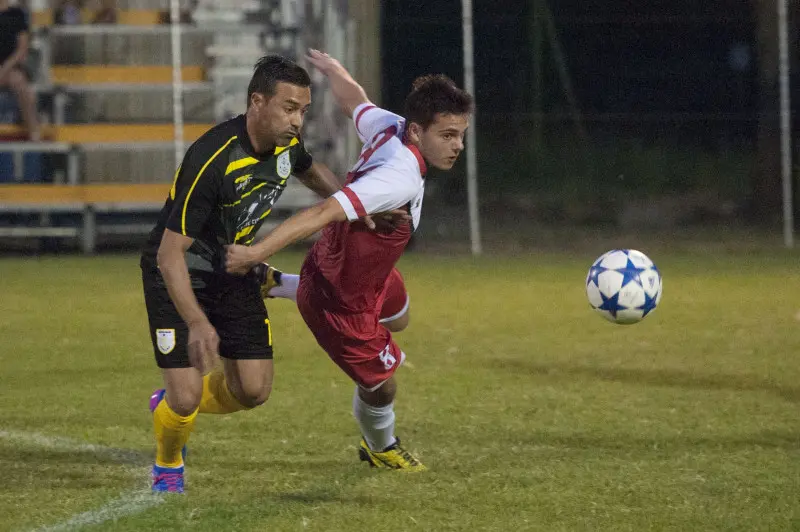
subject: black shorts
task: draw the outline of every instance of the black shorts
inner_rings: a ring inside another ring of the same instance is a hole
[[[250,277],[239,277],[220,274],[198,275],[192,274],[192,284],[199,303],[220,337],[219,353],[222,357],[230,359],[272,359],[273,353],[271,328],[267,311],[260,293],[260,287],[257,281]],[[187,348],[188,338],[188,329],[169,296],[164,280],[157,268],[143,263],[142,268],[143,287],[152,343],[157,364],[161,368],[183,368],[190,367]]]

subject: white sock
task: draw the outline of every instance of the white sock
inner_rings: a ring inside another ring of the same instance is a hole
[[[396,439],[394,435],[395,415],[393,408],[393,403],[380,407],[371,406],[364,402],[360,397],[356,387],[353,403],[353,414],[370,449],[380,452],[395,443]]]
[[[281,273],[281,284],[272,288],[269,292],[269,295],[278,298],[286,298],[296,302],[297,298],[297,292],[300,276],[295,274]]]

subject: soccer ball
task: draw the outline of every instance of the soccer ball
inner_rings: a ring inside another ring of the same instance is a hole
[[[592,307],[608,320],[618,324],[631,324],[639,322],[654,310],[660,302],[662,294],[662,281],[660,273],[653,262],[644,253],[630,249],[610,250],[598,258],[590,267],[586,280],[586,289],[588,300]]]

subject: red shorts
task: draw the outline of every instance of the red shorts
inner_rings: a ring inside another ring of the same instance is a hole
[[[409,299],[402,276],[396,267],[391,272],[388,278],[385,286],[384,295],[379,316],[381,323],[392,321],[401,317],[409,310]]]
[[[314,294],[319,294],[314,285],[313,276],[301,276],[297,294],[297,303],[300,313],[319,344],[336,364],[361,387],[370,391],[376,389],[384,382],[389,379],[405,359],[405,355],[394,341],[390,332],[380,324],[379,320],[389,321],[400,317],[408,310],[408,299],[400,272],[394,269],[388,278],[383,296],[379,301],[380,308],[371,313],[351,314],[334,313],[324,309],[314,299]]]

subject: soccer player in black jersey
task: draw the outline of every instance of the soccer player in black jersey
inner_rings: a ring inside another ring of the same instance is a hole
[[[253,408],[267,401],[273,381],[272,334],[269,318],[261,294],[261,280],[256,275],[238,276],[225,273],[225,245],[250,243],[283,191],[291,174],[324,198],[341,188],[338,179],[325,167],[313,162],[299,134],[311,100],[308,72],[294,62],[278,56],[266,56],[258,62],[248,88],[248,105],[246,113],[214,127],[197,140],[187,151],[157,223],[140,258],[145,298],[156,362],[162,370],[165,388],[154,393],[150,402],[158,451],[153,471],[153,491],[183,492],[183,454],[198,412],[222,414]]]

